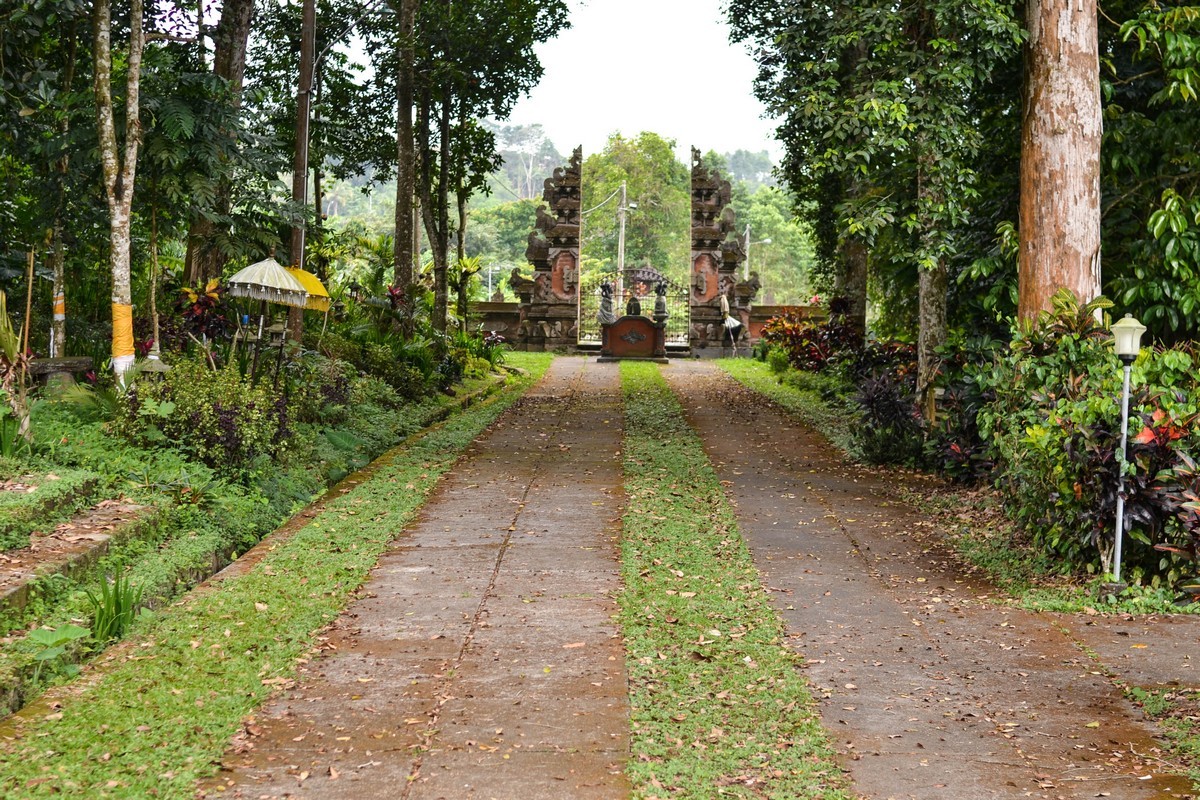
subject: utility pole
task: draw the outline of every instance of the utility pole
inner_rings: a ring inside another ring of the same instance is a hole
[[[748,281],[750,277],[750,260],[751,234],[751,224],[747,223],[744,231],[745,245],[745,258],[743,266],[743,280]],[[754,242],[754,244],[768,244],[772,243],[772,238],[767,238],[758,242]]]
[[[307,183],[310,118],[315,55],[316,0],[303,0],[300,61],[297,94],[297,112],[293,172],[293,201],[300,205],[307,205]],[[304,268],[305,225],[301,222],[292,229],[291,246],[291,265]]]
[[[623,180],[620,189],[621,194],[618,207],[619,229],[617,270],[620,276],[623,276],[625,257],[625,235],[627,204],[627,184]]]
[[[303,0],[300,61],[297,94],[297,113],[293,171],[293,201],[300,206],[307,206],[307,190],[309,131],[315,55],[316,0]],[[290,256],[292,266],[303,269],[305,265],[304,256],[306,227],[302,219],[292,229]],[[303,308],[289,307],[288,326],[293,339],[300,340],[303,329]]]

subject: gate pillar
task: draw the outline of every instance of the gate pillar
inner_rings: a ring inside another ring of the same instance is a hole
[[[534,230],[530,233],[526,257],[534,267],[528,297],[522,295],[521,322],[516,344],[521,349],[540,351],[560,347],[574,347],[576,343],[580,259],[581,147],[576,147],[567,166],[556,168],[552,176],[545,181],[543,195],[546,205],[539,206]]]
[[[728,341],[722,309],[722,297],[726,300],[730,315],[742,323],[738,333],[744,335],[749,328],[751,306],[760,284],[755,273],[746,281],[739,281],[741,266],[746,258],[746,243],[738,231],[734,210],[728,206],[732,196],[731,183],[722,178],[718,170],[706,167],[699,150],[693,147],[691,178],[691,230],[690,309],[689,343],[694,354],[702,354],[706,348],[719,348]]]

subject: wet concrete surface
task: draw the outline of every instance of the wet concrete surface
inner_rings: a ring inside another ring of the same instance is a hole
[[[1120,633],[1121,623],[1087,624],[1066,615],[1040,615],[988,604],[990,587],[966,576],[932,524],[896,497],[901,475],[850,466],[823,438],[705,362],[675,362],[664,370],[735,503],[739,525],[796,650],[802,654],[825,723],[858,790],[865,798],[931,800],[971,798],[1119,798],[1131,800],[1188,796],[1189,783],[1166,772],[1149,727],[1108,676],[1123,669],[1134,675],[1121,640],[1153,641],[1156,623],[1126,623],[1136,630]],[[1168,670],[1172,659],[1184,660],[1197,628],[1185,620],[1171,630],[1173,645],[1161,645],[1157,680],[1187,680]],[[1099,662],[1075,641],[1092,646]]]
[[[620,581],[616,547],[622,505],[620,447],[623,415],[617,370],[580,359],[556,359],[544,380],[469,449],[408,531],[400,531],[351,606],[321,638],[320,652],[303,665],[294,684],[247,722],[225,756],[221,773],[201,790],[207,796],[258,798],[621,798],[629,793],[623,769],[628,752],[628,707],[623,645],[614,618]]]
[[[628,713],[622,644],[614,618],[620,582],[615,545],[622,505],[619,447],[623,422],[617,367],[558,358],[544,381],[472,446],[414,523],[382,558],[356,601],[326,633],[294,684],[249,721],[225,755],[223,772],[202,793],[247,798],[618,798],[627,797]],[[1026,613],[988,603],[992,588],[964,574],[933,523],[898,499],[897,488],[913,476],[849,466],[822,438],[706,362],[674,362],[664,369],[720,474],[772,600],[788,626],[790,644],[803,655],[823,720],[860,794],[871,799],[1050,798],[1163,798],[1188,796],[1188,783],[1165,772],[1149,728],[1116,687],[1114,676],[1142,686],[1194,687],[1189,667],[1198,629],[1192,619],[1123,619]]]

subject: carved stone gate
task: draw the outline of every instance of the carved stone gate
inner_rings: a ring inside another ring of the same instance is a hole
[[[631,296],[639,297],[644,315],[652,316],[657,283],[665,282],[667,307],[666,348],[679,352],[719,354],[726,332],[725,320],[730,316],[740,322],[739,335],[752,333],[753,304],[760,285],[757,274],[742,275],[747,243],[729,204],[732,196],[730,182],[705,164],[698,150],[692,149],[691,188],[691,251],[687,286],[665,278],[658,270],[647,267],[626,269],[622,275],[612,271],[581,284],[580,263],[582,148],[576,148],[568,164],[545,181],[543,197],[549,208],[540,205],[526,255],[534,270],[530,279],[514,269],[510,281],[520,303],[489,302],[476,317],[489,330],[504,331],[518,350],[538,350],[601,345],[601,329],[598,317],[603,282],[614,285],[613,312],[621,317]]]
[[[598,319],[602,284],[608,283],[614,286],[613,311],[618,317],[624,314],[631,298],[637,297],[641,315],[652,316],[656,299],[655,288],[660,281],[665,284],[667,291],[665,297],[667,308],[666,347],[676,349],[686,349],[688,345],[690,320],[689,291],[687,287],[667,278],[653,267],[628,268],[620,275],[616,272],[604,273],[580,285],[578,312],[578,344],[582,346],[598,346],[601,342],[601,326]]]

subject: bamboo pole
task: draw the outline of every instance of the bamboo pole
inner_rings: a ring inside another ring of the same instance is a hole
[[[27,256],[27,292],[25,312],[22,331],[22,349],[19,357],[22,363],[21,376],[21,386],[24,387],[28,360],[25,356],[28,351],[28,343],[31,313],[35,256],[34,250],[29,250]]]

